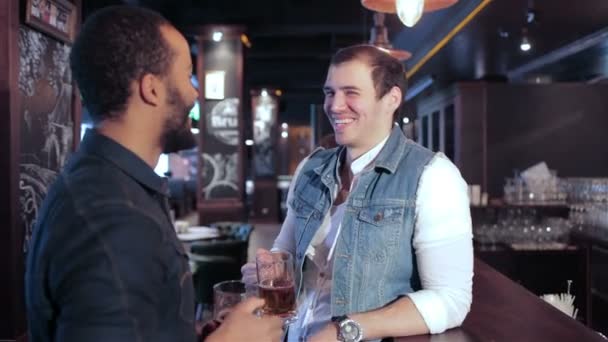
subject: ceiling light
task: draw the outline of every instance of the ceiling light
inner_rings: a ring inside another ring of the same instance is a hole
[[[212,35],[212,40],[216,42],[220,42],[221,41],[223,37],[223,33],[220,31],[214,31]]]
[[[532,47],[530,42],[529,41],[527,37],[523,37],[520,45],[520,49],[525,52],[530,51]]]
[[[397,14],[399,18],[405,26],[412,27],[417,23],[421,17],[423,13],[425,1],[423,0],[396,0],[396,8]]]
[[[521,51],[526,52],[528,52],[532,47],[531,41],[529,39],[527,34],[527,30],[524,28],[522,31],[522,37],[521,41],[520,46]]]
[[[396,0],[361,0],[361,4],[366,8],[370,10],[385,13],[396,13],[397,11]],[[435,11],[449,7],[453,5],[459,1],[457,0],[424,0],[424,7],[423,11],[426,13]]]
[[[241,34],[240,38],[242,43],[248,48],[251,48],[252,46],[252,45],[247,35],[245,34]]]
[[[501,38],[505,38],[505,39],[509,37],[509,32],[502,28],[499,28],[498,30],[498,34]]]
[[[526,21],[529,25],[530,24],[538,23],[538,13],[535,9],[531,8],[528,8],[526,12]]]

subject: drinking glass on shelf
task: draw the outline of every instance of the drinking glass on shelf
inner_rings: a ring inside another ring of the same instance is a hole
[[[276,315],[282,318],[288,323],[294,320],[296,315],[296,300],[293,258],[290,253],[277,251],[268,253],[258,254],[256,257],[256,263],[258,279],[258,288],[259,296],[266,301],[261,310],[262,314],[272,315]]]

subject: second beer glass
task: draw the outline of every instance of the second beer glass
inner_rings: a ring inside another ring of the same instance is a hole
[[[296,314],[296,297],[293,258],[290,253],[279,251],[261,254],[256,257],[256,263],[258,279],[258,286],[259,296],[265,300],[265,304],[262,310],[262,314],[275,315],[282,317],[287,321],[293,320]]]

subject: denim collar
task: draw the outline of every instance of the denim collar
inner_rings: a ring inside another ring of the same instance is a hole
[[[364,170],[380,168],[384,169],[390,173],[395,173],[399,163],[409,150],[408,146],[408,140],[398,126],[394,127],[384,145],[374,160]],[[329,156],[320,166],[316,167],[313,171],[321,177],[322,181],[328,188],[332,189],[335,181],[340,179],[339,170],[347,149],[343,146],[339,146],[336,151]]]
[[[166,178],[158,176],[149,165],[134,153],[117,142],[93,129],[88,129],[80,145],[80,150],[86,154],[92,154],[111,162],[139,183],[148,188],[163,195],[168,196],[169,192]]]
[[[391,173],[395,172],[399,163],[403,158],[405,153],[407,153],[406,147],[408,140],[398,126],[395,126],[384,146],[373,163],[373,168],[383,168]]]

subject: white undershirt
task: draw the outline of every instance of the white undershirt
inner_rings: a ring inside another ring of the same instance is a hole
[[[471,222],[467,186],[456,167],[442,154],[438,152],[422,173],[416,199],[416,222],[414,230],[413,243],[422,289],[408,295],[420,313],[431,333],[439,333],[461,324],[469,310],[472,297],[473,256]],[[303,275],[303,291],[299,300],[298,319],[290,328],[289,341],[297,341],[300,336],[311,336],[329,322],[330,318],[331,271],[332,257],[344,212],[344,205],[333,206],[324,219],[307,250],[306,254],[309,259],[307,269]],[[294,226],[294,216],[288,206],[288,213],[273,248],[295,252]],[[374,160],[388,139],[387,137],[372,149],[351,163],[351,170],[354,175],[351,190],[356,184],[357,176],[368,164]],[[289,191],[287,204],[293,195],[293,183]],[[293,179],[296,179],[304,160],[297,169]]]

